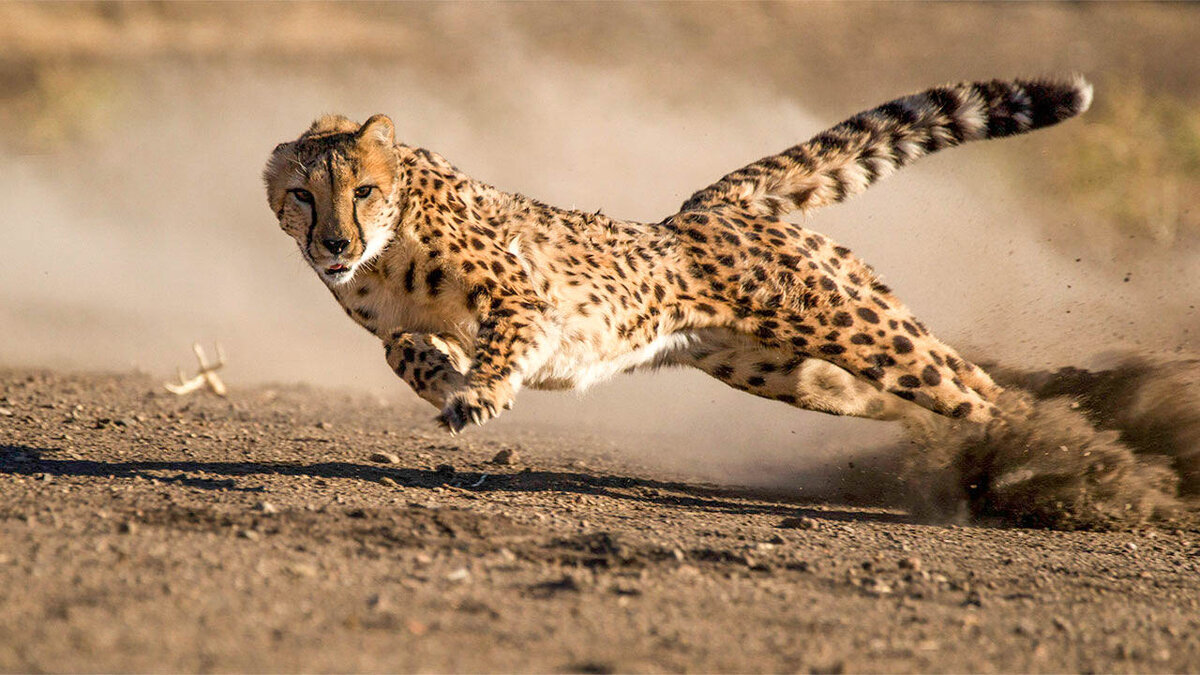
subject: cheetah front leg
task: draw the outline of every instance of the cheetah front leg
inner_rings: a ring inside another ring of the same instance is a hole
[[[510,409],[527,371],[534,366],[547,342],[549,322],[546,316],[547,304],[535,296],[510,294],[495,297],[480,325],[475,342],[475,354],[463,388],[451,396],[444,405],[438,421],[454,434],[471,422],[480,425],[499,414],[502,409]]]
[[[416,394],[440,410],[453,393],[464,388],[470,360],[459,341],[451,336],[399,331],[390,335],[384,342],[388,364],[395,373],[409,384]]]

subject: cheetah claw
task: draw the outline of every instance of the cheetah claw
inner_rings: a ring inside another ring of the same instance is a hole
[[[438,418],[439,423],[452,434],[456,434],[470,423],[481,426],[491,419],[498,416],[500,409],[497,405],[474,391],[468,390],[457,394],[449,399]]]

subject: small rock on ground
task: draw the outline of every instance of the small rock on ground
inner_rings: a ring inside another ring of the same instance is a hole
[[[490,460],[492,464],[503,465],[512,465],[519,461],[519,455],[515,450],[508,448],[504,448],[497,452],[494,457]]]
[[[812,530],[819,529],[821,523],[810,517],[804,516],[802,517],[788,517],[783,519],[777,526],[781,528],[796,529],[805,529]]]

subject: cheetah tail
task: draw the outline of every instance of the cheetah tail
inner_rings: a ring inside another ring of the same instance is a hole
[[[1086,111],[1092,100],[1092,85],[1078,75],[1069,81],[1044,79],[964,83],[935,88],[898,99],[856,115],[800,144],[729,174],[716,183],[694,194],[682,207],[682,211],[710,208],[724,204],[735,204],[758,214],[777,216],[796,210],[806,211],[840,202],[865,190],[877,180],[923,156],[968,141],[1005,137],[1049,126]]]

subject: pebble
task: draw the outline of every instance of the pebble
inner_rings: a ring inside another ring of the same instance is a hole
[[[258,510],[265,514],[270,515],[276,514],[280,511],[276,506],[269,502],[263,501],[257,505]]]
[[[393,479],[389,477],[384,476],[379,479],[378,482],[383,485],[389,487],[399,487],[399,484]]]
[[[317,576],[318,572],[317,568],[313,565],[305,563],[292,563],[286,567],[288,572],[298,577],[313,577]]]
[[[519,460],[519,454],[514,450],[508,448],[504,448],[497,452],[491,460],[491,463],[499,465],[511,465],[517,463]]]
[[[785,567],[788,569],[804,572],[808,572],[813,570],[813,565],[809,562],[805,560],[794,560],[785,563]]]
[[[6,407],[0,407],[0,416],[11,416],[14,414],[12,410]]]
[[[378,463],[391,464],[399,463],[399,457],[395,454],[384,452],[375,452],[370,457],[370,461]]]
[[[922,563],[920,559],[916,557],[908,557],[900,559],[897,566],[901,569],[910,570],[915,572],[920,570],[922,566]]]
[[[330,423],[325,421],[321,421],[316,424],[316,428],[323,430],[331,430],[334,426]]]
[[[875,578],[871,578],[864,581],[864,590],[869,594],[879,596],[889,595],[893,593],[892,587],[882,580]]]
[[[452,571],[445,576],[445,580],[455,583],[460,583],[469,581],[471,576],[469,571],[464,567]]]
[[[802,517],[788,517],[783,519],[777,526],[781,528],[814,530],[820,528],[820,523],[811,517],[804,516]]]

